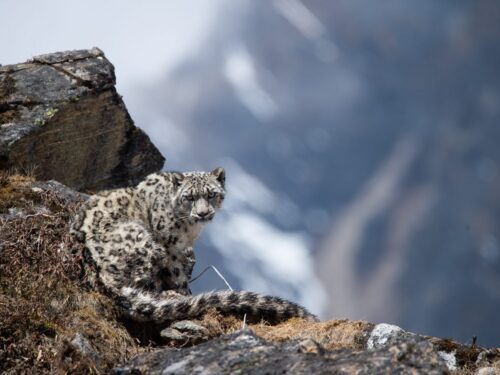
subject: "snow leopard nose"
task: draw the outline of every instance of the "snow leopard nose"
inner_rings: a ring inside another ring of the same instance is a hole
[[[199,210],[197,211],[197,215],[201,217],[202,218],[204,218],[208,216],[210,212],[209,211],[208,209],[202,209],[204,210]]]
[[[204,221],[207,220],[207,221],[212,219],[214,215],[214,213],[212,210],[208,209],[204,209],[202,210],[198,210],[196,213],[199,219]]]
[[[213,215],[213,211],[209,206],[206,201],[200,200],[196,203],[195,212],[198,217],[202,219],[208,219],[212,217]]]

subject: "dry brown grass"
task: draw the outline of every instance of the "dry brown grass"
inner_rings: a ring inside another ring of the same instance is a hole
[[[35,196],[31,190],[30,187],[34,180],[32,177],[21,175],[14,172],[4,171],[0,171],[0,213],[4,213],[8,212],[8,209],[14,207],[19,208],[23,208],[32,203]]]
[[[69,222],[76,207],[66,204],[62,198],[51,192],[33,192],[30,188],[32,178],[3,173],[0,177],[0,214],[6,214],[13,208],[24,210],[21,216],[0,217],[0,373],[12,374],[23,373],[99,373],[126,359],[140,350],[136,342],[117,320],[112,301],[106,297],[89,289],[81,265],[81,245],[73,242],[68,229]],[[78,333],[85,338],[99,357],[84,355],[70,343]]]
[[[311,338],[322,345],[327,350],[344,348],[356,350],[362,350],[367,340],[367,335],[373,327],[373,324],[363,321],[351,321],[346,319],[338,320],[333,320],[316,323],[307,322],[301,319],[294,318],[274,326],[264,325],[252,325],[250,326],[258,335],[267,340],[274,341],[287,341],[292,339],[307,338]]]
[[[251,329],[259,336],[266,340],[276,342],[281,342],[296,339],[311,338],[322,345],[326,350],[345,348],[356,350],[362,350],[367,340],[367,336],[373,327],[373,324],[363,321],[351,321],[346,319],[312,323],[299,318],[293,318],[275,325],[270,325],[264,322],[245,325]],[[231,333],[243,327],[243,321],[232,316],[224,316],[212,309],[202,317],[200,324],[209,329],[210,337]]]

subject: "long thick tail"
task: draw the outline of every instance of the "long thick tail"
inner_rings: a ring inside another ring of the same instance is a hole
[[[277,297],[267,296],[245,291],[222,291],[202,293],[196,296],[187,296],[179,295],[167,298],[157,298],[146,292],[129,289],[121,292],[125,300],[122,304],[134,320],[161,323],[168,321],[197,318],[212,307],[224,314],[242,315],[246,314],[248,319],[253,320],[263,319],[269,322],[277,322],[293,317],[300,317],[310,321],[317,321],[317,318],[302,307],[292,302]]]

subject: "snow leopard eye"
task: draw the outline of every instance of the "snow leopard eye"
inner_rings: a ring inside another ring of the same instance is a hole
[[[185,197],[186,200],[191,202],[194,201],[194,196],[191,194],[187,195]]]
[[[215,192],[211,191],[209,191],[207,195],[209,199],[215,198],[215,197],[217,194]]]

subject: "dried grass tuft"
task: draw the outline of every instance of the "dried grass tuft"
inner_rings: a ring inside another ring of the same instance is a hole
[[[270,326],[265,324],[255,324],[250,326],[259,336],[267,340],[274,341],[286,341],[294,339],[310,338],[321,344],[327,350],[344,348],[356,350],[362,350],[367,340],[367,335],[373,327],[373,324],[363,321],[351,321],[346,319],[312,323],[299,318],[293,318],[274,326]]]
[[[275,325],[271,325],[265,322],[246,325],[259,336],[268,341],[281,342],[297,339],[307,338],[311,338],[322,345],[326,350],[346,348],[356,350],[362,350],[366,343],[368,336],[374,325],[365,321],[334,320],[316,323],[308,322],[299,318],[293,318]],[[210,337],[214,337],[224,334],[228,334],[233,332],[242,328],[242,320],[232,316],[224,316],[215,310],[211,310],[202,317],[199,323],[208,329]]]

